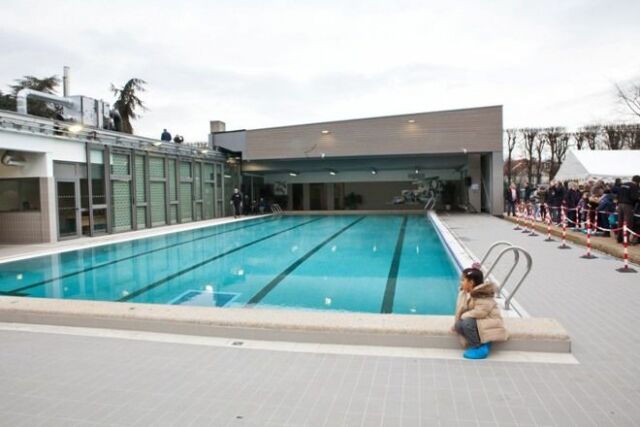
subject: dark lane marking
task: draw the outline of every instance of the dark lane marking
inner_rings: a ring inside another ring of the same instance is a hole
[[[381,313],[391,313],[393,309],[397,280],[402,249],[408,216],[405,216],[402,223],[396,244],[392,262],[389,272],[383,300],[381,308]]]
[[[177,277],[189,272],[228,255],[244,249],[248,247],[284,233],[311,223],[324,218],[320,217],[288,228],[247,243],[225,252],[195,264],[152,283],[131,293],[124,297],[117,300],[119,302],[123,302],[128,301],[144,293],[172,280]]]
[[[266,285],[255,295],[247,302],[246,307],[252,307],[257,304],[282,281],[297,268],[329,242],[365,218],[364,216],[344,227],[319,244],[296,261],[287,268]]]
[[[64,279],[93,270],[136,258],[142,256],[186,244],[235,231],[252,227],[270,222],[271,218],[269,219],[251,224],[220,232],[213,233],[208,235],[202,236],[183,242],[178,242],[173,244],[139,253],[126,257],[110,261],[105,263],[92,266],[85,269],[73,272],[67,273],[63,275],[38,282],[8,291],[4,291],[2,294],[18,296],[23,291],[38,287],[54,281]],[[157,238],[161,236],[153,236]],[[120,242],[124,244],[128,242]]]
[[[0,291],[0,296],[13,296],[24,297],[28,297],[29,295],[30,294],[24,293],[11,293],[3,291]]]

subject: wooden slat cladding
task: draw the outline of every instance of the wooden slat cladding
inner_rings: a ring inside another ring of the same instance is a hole
[[[421,154],[446,153],[458,153],[465,149],[469,152],[489,152],[502,151],[502,106],[492,106],[479,108],[412,114],[384,117],[340,121],[251,130],[247,131],[245,159],[254,160],[317,157],[324,153],[329,157]],[[329,130],[329,134],[322,134],[322,130]],[[415,123],[408,122],[415,119]]]

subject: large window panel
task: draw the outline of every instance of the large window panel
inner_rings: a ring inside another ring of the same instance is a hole
[[[0,211],[6,212],[11,211],[40,211],[40,187],[38,178],[24,178],[22,179],[0,179]]]

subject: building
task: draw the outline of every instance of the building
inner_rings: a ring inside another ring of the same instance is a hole
[[[0,112],[0,243],[26,243],[53,242],[64,239],[127,231],[202,220],[229,215],[228,196],[234,187],[239,185],[239,165],[221,151],[195,148],[189,145],[150,139],[94,127],[82,127],[75,124],[7,111]]]
[[[499,215],[503,213],[503,193],[502,106],[485,107],[338,121],[238,131],[225,131],[224,122],[211,122],[212,130],[210,140],[214,146],[242,153],[243,190],[254,200],[263,195],[271,196],[289,210],[329,210],[352,209],[380,210],[399,209],[423,209],[433,196],[439,208],[456,208]]]

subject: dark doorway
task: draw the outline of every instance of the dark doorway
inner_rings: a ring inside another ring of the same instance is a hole
[[[303,210],[303,184],[292,184],[292,210]]]
[[[326,206],[325,185],[323,184],[309,184],[310,198],[310,210],[326,210]]]

